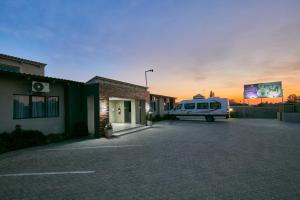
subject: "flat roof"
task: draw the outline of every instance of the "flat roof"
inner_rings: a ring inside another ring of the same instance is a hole
[[[163,95],[156,94],[150,93],[151,96],[162,97],[167,98],[171,98],[175,99],[178,97],[175,97]]]
[[[35,61],[30,60],[17,57],[5,54],[0,53],[0,58],[6,59],[22,63],[25,63],[41,67],[45,67],[47,64]]]
[[[122,84],[130,86],[139,87],[141,88],[148,89],[148,87],[143,86],[130,83],[121,81],[108,78],[97,76],[94,77],[88,81],[86,82],[88,83],[94,81],[92,80],[97,80],[111,82],[119,84]]]

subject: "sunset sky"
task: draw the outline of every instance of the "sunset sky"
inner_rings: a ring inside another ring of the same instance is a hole
[[[145,84],[144,73],[146,69],[153,68],[155,72],[148,74],[148,81],[151,92],[178,97],[178,100],[190,98],[197,93],[201,93],[207,96],[210,90],[214,91],[217,96],[242,100],[243,84],[262,82],[283,81],[284,96],[294,93],[300,95],[300,0],[278,0],[250,0],[246,1],[212,0],[173,0],[113,0],[101,1],[51,0],[47,1],[37,0],[0,0],[0,53],[2,53],[47,63],[46,75],[80,81],[87,81],[96,75],[142,85]]]

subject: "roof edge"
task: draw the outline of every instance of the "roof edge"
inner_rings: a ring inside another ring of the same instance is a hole
[[[150,93],[150,95],[157,96],[161,97],[172,98],[176,99],[177,97],[170,96],[157,94]]]
[[[2,71],[0,69],[0,75],[5,75],[9,76],[16,77],[31,78],[40,80],[45,81],[55,81],[64,82],[80,84],[85,84],[82,82],[71,80],[64,79],[60,78],[57,78],[45,76],[35,75],[31,74],[21,73],[12,72]]]
[[[85,83],[88,83],[96,79],[97,80],[99,80],[111,82],[122,84],[128,85],[131,86],[138,87],[146,89],[148,89],[148,87],[135,84],[130,83],[117,80],[103,77],[97,76],[94,77]]]
[[[0,58],[8,59],[13,61],[30,64],[40,67],[45,67],[47,64],[35,61],[22,58],[9,55],[0,53]]]

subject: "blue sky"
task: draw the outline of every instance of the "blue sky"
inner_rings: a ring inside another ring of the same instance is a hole
[[[199,92],[207,94],[210,90],[214,90],[217,95],[235,98],[239,98],[242,94],[242,85],[246,83],[283,80],[288,93],[300,92],[299,84],[300,66],[300,1],[278,0],[251,0],[247,1],[211,0],[204,1],[198,0],[175,1],[171,0],[160,1],[128,0],[119,1],[115,0],[100,1],[56,0],[43,1],[31,0],[0,0],[0,52],[7,54],[39,61],[47,63],[46,75],[81,81],[86,81],[97,75],[143,85],[144,81],[144,69],[154,68],[155,72],[149,75],[150,91],[175,96],[182,98],[188,98]]]

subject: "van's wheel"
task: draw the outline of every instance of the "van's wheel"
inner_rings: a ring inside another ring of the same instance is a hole
[[[214,122],[215,120],[213,116],[205,116],[206,121],[209,122]]]

